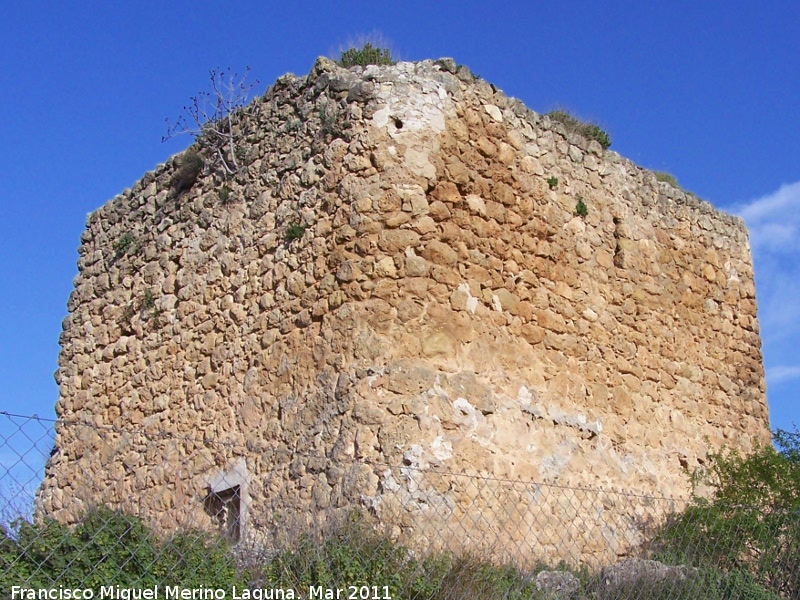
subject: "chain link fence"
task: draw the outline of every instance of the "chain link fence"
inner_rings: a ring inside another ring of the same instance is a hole
[[[378,464],[345,451],[334,457],[291,452],[252,440],[244,446],[206,439],[200,431],[181,436],[148,425],[132,430],[0,413],[0,588],[5,598],[68,600],[75,598],[180,599],[355,598],[359,599],[596,598],[800,599],[800,515],[760,507],[718,506],[713,503],[449,472],[441,465],[415,459],[413,448],[400,465]]]

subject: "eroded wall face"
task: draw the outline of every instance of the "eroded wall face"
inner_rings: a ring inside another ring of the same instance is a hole
[[[90,216],[80,249],[79,272],[61,339],[58,416],[105,428],[62,426],[39,498],[39,509],[68,522],[98,500],[128,506],[163,523],[212,523],[202,509],[208,480],[244,456],[249,477],[249,531],[295,530],[358,506],[393,520],[401,532],[437,527],[470,514],[491,514],[492,496],[470,493],[449,479],[427,484],[423,473],[439,471],[579,486],[619,487],[647,494],[686,495],[686,470],[702,465],[708,451],[731,445],[746,450],[769,437],[751,258],[743,222],[655,180],[652,174],[532,113],[481,81],[427,62],[351,73],[322,60],[307,78],[283,77],[251,110],[240,136],[247,169],[231,179],[206,172],[190,190],[175,198],[170,186],[176,161],[164,165]],[[525,498],[531,516],[568,510],[556,502]],[[511,542],[525,530],[513,522],[500,527]],[[301,238],[286,235],[292,225],[306,226]],[[575,215],[579,199],[588,213]]]

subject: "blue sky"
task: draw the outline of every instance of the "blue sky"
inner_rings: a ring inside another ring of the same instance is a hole
[[[162,144],[166,118],[176,118],[191,95],[207,88],[209,69],[219,66],[241,71],[249,64],[260,94],[282,73],[306,74],[319,54],[331,56],[352,37],[378,30],[390,42],[396,56],[409,60],[449,56],[540,113],[562,105],[602,124],[613,137],[612,149],[646,167],[672,172],[683,186],[723,209],[743,215],[751,227],[772,426],[786,428],[800,422],[800,235],[800,2],[788,2],[448,2],[239,2],[230,4],[206,1],[132,2],[0,2],[0,83],[4,92],[0,96],[0,410],[53,417],[57,388],[54,382],[60,329],[76,270],[77,250],[85,216],[190,142],[186,137]]]

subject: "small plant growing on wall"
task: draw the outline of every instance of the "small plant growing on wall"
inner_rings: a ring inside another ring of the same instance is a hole
[[[291,119],[286,121],[283,128],[283,132],[290,133],[300,131],[302,128],[303,124],[302,120],[298,119]]]
[[[588,215],[588,208],[584,201],[583,196],[578,196],[578,199],[576,205],[574,215],[584,218]]]
[[[156,299],[152,291],[148,289],[142,295],[139,301],[133,300],[125,306],[118,322],[120,326],[126,329],[130,329],[134,317],[138,312],[141,320],[145,320],[148,316],[154,328],[160,328],[162,324],[163,309],[156,307]]]
[[[548,112],[545,116],[564,125],[567,131],[573,133],[580,135],[588,139],[597,141],[604,149],[608,149],[611,145],[611,139],[607,132],[600,128],[599,124],[583,121],[576,116],[564,110],[559,109]]]
[[[143,295],[142,306],[145,309],[149,310],[155,308],[155,299],[153,294],[151,290],[146,290]]]
[[[135,240],[131,233],[126,233],[114,242],[112,247],[117,259],[128,253],[133,247]]]
[[[320,129],[324,135],[334,135],[338,132],[336,131],[337,121],[337,114],[335,109],[325,105],[320,108],[318,114],[321,124]]]
[[[233,203],[234,200],[229,187],[227,185],[223,185],[219,192],[219,200],[221,205],[226,206]]]
[[[132,302],[125,306],[121,315],[120,318],[119,324],[127,328],[130,328],[132,320],[136,313],[136,309],[134,303]]]
[[[360,66],[365,67],[369,65],[389,65],[394,64],[389,48],[373,45],[372,41],[368,41],[359,47],[351,47],[340,52],[338,63],[341,66],[347,68],[354,66]]]
[[[152,326],[157,329],[161,327],[162,323],[161,319],[164,311],[156,305],[156,299],[152,291],[148,289],[144,292],[141,303],[141,310],[148,313]]]
[[[179,168],[172,178],[171,184],[176,196],[190,189],[197,180],[204,167],[204,161],[201,155],[192,149],[186,151],[181,159]]]
[[[302,238],[306,229],[305,225],[295,223],[289,226],[286,231],[285,236],[286,241],[290,242],[294,240]]]
[[[551,190],[555,189],[558,185],[559,181],[557,177],[551,177],[546,180],[546,181],[548,185]]]
[[[654,173],[658,182],[665,182],[677,189],[681,189],[676,178],[671,174],[667,172],[661,171],[657,171]]]

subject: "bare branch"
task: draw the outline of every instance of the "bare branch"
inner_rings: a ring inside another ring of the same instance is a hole
[[[162,142],[182,134],[190,134],[212,149],[228,174],[234,174],[241,169],[236,154],[236,126],[241,115],[238,111],[247,105],[250,93],[259,82],[247,83],[247,77],[251,68],[247,67],[244,74],[241,78],[230,70],[217,68],[210,71],[210,92],[201,92],[190,98],[191,103],[183,108],[183,113],[179,116],[174,125],[166,118],[167,134],[162,137]]]

